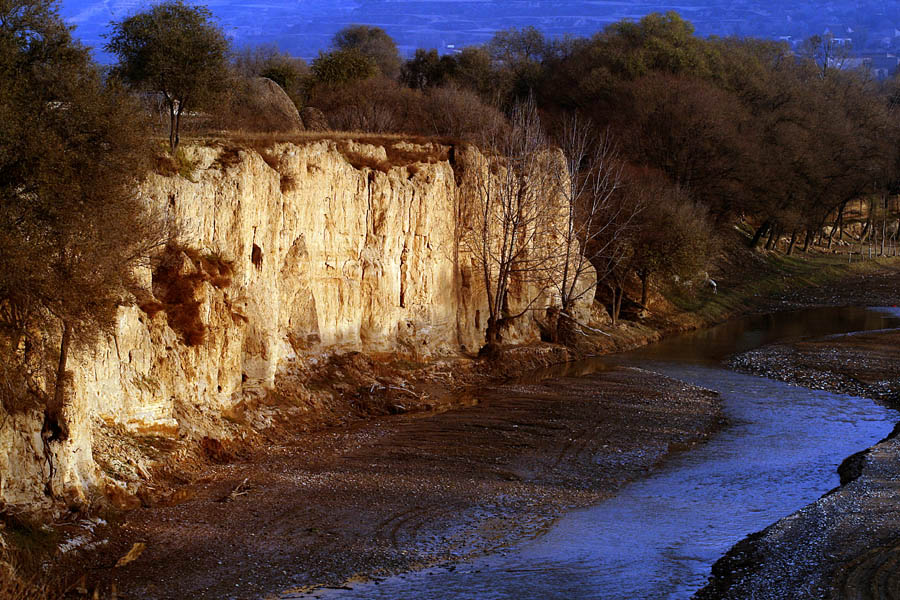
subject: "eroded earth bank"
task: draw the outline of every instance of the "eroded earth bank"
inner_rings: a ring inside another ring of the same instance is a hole
[[[625,368],[580,378],[514,379],[536,367],[648,343],[664,335],[737,315],[772,289],[759,281],[771,274],[764,253],[743,250],[716,273],[720,294],[698,286],[681,291],[707,313],[680,311],[659,296],[650,313],[613,326],[604,312],[586,301],[575,315],[586,325],[577,338],[588,345],[586,332],[604,330],[584,350],[543,343],[544,311],[533,311],[507,328],[503,355],[489,364],[474,357],[484,337],[486,299],[472,254],[459,243],[472,219],[471,186],[477,155],[463,148],[392,140],[347,140],[278,145],[259,153],[220,142],[191,149],[192,177],[154,176],[142,192],[184,230],[182,244],[169,247],[154,267],[143,272],[137,305],[121,308],[113,337],[72,358],[67,439],[43,445],[40,410],[30,404],[0,415],[0,497],[10,538],[41,539],[53,550],[60,582],[75,594],[137,598],[254,598],[294,588],[345,582],[458,559],[502,547],[542,531],[564,511],[606,498],[671,454],[704,440],[723,424],[720,401],[710,392],[646,371]],[[870,295],[860,303],[859,290],[895,281],[896,271],[888,270],[851,283],[821,299],[779,296],[775,310],[797,304],[893,304]],[[7,509],[23,505],[46,511],[50,534]],[[508,301],[524,307],[535,291],[520,282]],[[11,360],[27,361],[26,351],[14,343],[3,349]]]
[[[578,377],[493,386],[458,400],[471,406],[434,415],[398,417],[305,436],[215,469],[191,487],[192,499],[180,505],[131,511],[122,526],[112,531],[96,562],[106,567],[93,573],[96,584],[135,591],[141,597],[255,597],[267,592],[319,585],[353,586],[355,577],[376,577],[429,564],[450,562],[506,546],[539,533],[566,510],[599,502],[670,454],[705,438],[722,424],[721,407],[715,395],[642,370],[622,369]],[[847,460],[841,468],[842,488],[741,544],[715,567],[716,578],[698,597],[761,598],[811,597],[856,597],[860,589],[878,598],[891,574],[897,525],[892,488],[897,470],[892,440]],[[888,399],[900,378],[893,358],[897,332],[872,332],[771,346],[733,359],[738,368],[781,379],[826,381],[831,390]],[[776,305],[791,308],[861,302],[863,294],[874,305],[894,304],[894,271],[858,275],[828,291],[808,290],[777,299]],[[138,540],[148,546],[140,559],[120,569],[108,568]]]
[[[294,586],[342,581],[351,576],[399,569],[482,551],[539,531],[565,508],[601,499],[667,455],[704,438],[720,424],[714,396],[652,374],[624,370],[599,379],[482,389],[472,398],[457,393],[570,358],[570,349],[540,342],[547,324],[543,310],[526,311],[504,329],[502,360],[477,361],[488,314],[484,286],[473,254],[461,240],[471,234],[479,169],[478,151],[468,147],[387,138],[312,139],[255,149],[222,140],[185,148],[190,173],[151,175],[140,193],[182,232],[148,268],[141,268],[135,305],[121,307],[113,335],[73,355],[63,416],[68,435],[45,441],[38,402],[0,411],[0,498],[8,540],[40,543],[55,564],[60,585],[80,594],[139,598],[252,597]],[[571,311],[586,330],[616,329],[597,341],[608,350],[657,340],[662,326],[636,324],[610,327],[609,318],[587,298]],[[554,301],[528,281],[517,281],[506,298],[511,312]],[[37,350],[11,340],[1,348],[10,364],[26,367]],[[59,337],[50,330],[41,342],[51,350]]]

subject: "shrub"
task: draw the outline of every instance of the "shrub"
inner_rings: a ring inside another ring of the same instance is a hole
[[[426,122],[424,97],[420,92],[404,87],[389,79],[380,77],[339,85],[318,86],[312,90],[310,104],[324,113],[332,130],[337,130],[384,133],[391,132],[404,132],[413,133],[421,130],[421,124]]]
[[[327,85],[337,85],[359,80],[364,80],[374,76],[378,73],[378,68],[374,60],[357,49],[353,48],[344,50],[338,50],[327,53],[320,52],[317,58],[313,60],[311,67],[312,72],[317,82]]]
[[[153,291],[158,300],[145,301],[138,306],[151,317],[162,310],[166,315],[169,326],[175,331],[187,346],[196,346],[202,344],[205,338],[206,327],[201,318],[200,309],[201,304],[196,298],[197,291],[204,282],[208,282],[215,287],[221,289],[231,284],[234,273],[233,263],[216,252],[201,253],[197,250],[176,244],[169,244],[164,251],[157,259],[153,274]]]
[[[427,92],[426,113],[429,117],[426,130],[421,132],[439,136],[447,136],[470,141],[477,141],[494,137],[506,127],[506,119],[500,111],[486,103],[474,92],[452,86],[438,88],[433,88]]]
[[[303,130],[303,125],[294,100],[274,81],[264,77],[245,78],[241,77],[233,77],[230,89],[209,125],[217,129],[236,131],[269,132],[297,132]]]

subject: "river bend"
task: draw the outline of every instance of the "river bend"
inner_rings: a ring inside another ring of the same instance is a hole
[[[720,366],[723,357],[768,343],[829,334],[900,326],[900,311],[892,309],[869,310],[848,308],[811,310],[740,319],[712,329],[681,336],[632,353],[566,365],[544,375],[594,372],[615,363],[654,371],[720,392],[730,425],[703,446],[677,456],[646,477],[627,486],[616,496],[593,507],[567,513],[544,535],[503,552],[468,562],[355,585],[353,590],[315,591],[318,597],[350,599],[510,599],[543,598],[573,599],[688,598],[706,583],[712,563],[746,535],[759,530],[811,502],[839,484],[836,467],[846,457],[879,441],[893,429],[898,413],[867,399],[796,387],[778,381],[731,372]]]

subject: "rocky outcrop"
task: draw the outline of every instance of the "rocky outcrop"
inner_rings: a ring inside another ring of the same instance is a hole
[[[53,491],[75,503],[86,502],[93,491],[146,477],[144,466],[107,447],[99,464],[94,450],[125,435],[143,436],[141,444],[159,438],[194,438],[221,433],[222,419],[247,402],[277,392],[290,395],[297,410],[316,411],[322,398],[302,385],[311,368],[335,352],[395,353],[418,361],[478,349],[484,338],[486,303],[476,261],[460,247],[469,200],[464,193],[466,152],[434,144],[372,145],[343,140],[277,145],[261,152],[219,145],[185,148],[195,167],[192,178],[151,176],[140,191],[149,203],[160,207],[179,230],[180,243],[187,251],[175,254],[166,277],[185,277],[194,283],[186,293],[199,329],[192,334],[178,324],[170,289],[159,271],[141,273],[146,286],[146,303],[121,308],[114,337],[71,359],[73,382],[66,415],[70,438],[53,446]],[[35,410],[17,415],[0,414],[0,501],[29,504],[41,498],[49,471],[41,446],[39,413]],[[527,342],[539,339],[538,310],[519,319],[504,341]],[[542,292],[523,281],[514,287],[513,307]],[[211,264],[229,264],[227,278],[208,272]],[[553,303],[545,293],[535,308]]]
[[[304,131],[304,125],[296,106],[286,92],[274,81],[265,77],[258,77],[250,81],[250,96],[258,106],[258,110],[267,114],[268,118],[277,125],[276,130],[288,132]]]
[[[217,117],[222,120],[218,126],[224,128],[260,132],[279,132],[285,134],[302,132],[305,128],[297,108],[289,96],[276,82],[264,77],[257,77],[245,79],[234,79],[230,92],[230,97],[227,108]]]

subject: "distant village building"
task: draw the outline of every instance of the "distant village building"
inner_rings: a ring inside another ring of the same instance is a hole
[[[881,54],[879,53],[867,54],[862,55],[867,67],[875,78],[879,80],[885,80],[894,76],[898,71],[898,66],[900,66],[900,59],[896,54],[888,53]]]

